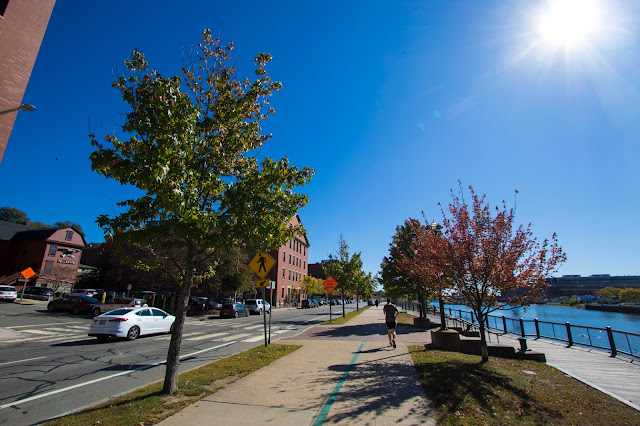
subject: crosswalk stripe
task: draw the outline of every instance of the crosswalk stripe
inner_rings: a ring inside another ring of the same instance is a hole
[[[194,341],[195,341],[213,338],[221,336],[228,335],[228,333],[224,332],[220,333],[216,333],[204,335],[203,336],[193,337],[185,340]]]
[[[239,334],[228,336],[224,338],[218,339],[221,341],[229,341],[237,339],[241,339],[245,337],[252,335],[248,333],[246,334]]]
[[[245,342],[257,342],[263,340],[264,340],[264,335],[260,335],[242,341]]]

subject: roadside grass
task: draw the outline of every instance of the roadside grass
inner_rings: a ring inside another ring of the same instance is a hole
[[[409,350],[423,387],[434,408],[438,425],[500,425],[507,424],[530,425],[567,425],[640,424],[640,412],[595,389],[588,386],[543,363],[493,357],[486,363],[481,363],[478,356],[428,349],[423,346],[410,346]]]
[[[413,326],[414,322],[414,319],[417,317],[414,315],[412,315],[402,311],[401,310],[396,318],[397,325],[398,324],[400,324]]]
[[[352,311],[348,313],[343,317],[342,314],[342,308],[343,307],[339,306],[340,310],[338,314],[334,316],[332,310],[332,318],[331,322],[327,321],[321,323],[318,325],[337,325],[344,324],[370,307],[371,306],[365,306],[361,307],[358,311]]]
[[[48,422],[48,425],[152,425],[178,412],[187,406],[207,396],[245,376],[298,349],[301,346],[272,344],[267,347],[260,346],[206,365],[202,367],[180,374],[178,381],[178,390],[175,395],[167,396],[162,393],[163,382],[159,382],[134,391],[128,394],[114,398],[85,410]]]

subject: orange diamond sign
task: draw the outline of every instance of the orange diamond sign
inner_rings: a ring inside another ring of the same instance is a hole
[[[333,279],[332,277],[328,277],[323,283],[323,286],[330,292],[331,292],[338,286],[338,282]]]
[[[28,268],[20,272],[24,277],[24,278],[28,280],[29,279],[33,276],[35,275],[35,273],[32,269],[31,267]]]

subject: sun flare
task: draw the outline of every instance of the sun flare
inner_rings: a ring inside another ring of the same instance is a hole
[[[540,13],[537,20],[537,30],[543,42],[551,46],[556,47],[572,48],[582,45],[587,44],[596,33],[600,24],[601,10],[595,0],[549,0],[544,8]]]

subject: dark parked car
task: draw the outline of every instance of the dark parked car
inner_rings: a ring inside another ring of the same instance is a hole
[[[249,310],[241,303],[224,303],[220,311],[220,318],[230,317],[249,316]]]
[[[98,300],[87,296],[75,296],[67,295],[60,299],[53,300],[46,306],[49,311],[63,310],[72,312],[73,314],[86,313],[91,313],[96,306],[101,305]]]
[[[54,296],[55,293],[53,289],[44,287],[39,287],[33,286],[31,287],[26,287],[24,290],[24,294],[27,295],[50,296]]]
[[[313,307],[313,304],[308,300],[303,300],[301,303],[301,307],[304,308],[309,308]]]

